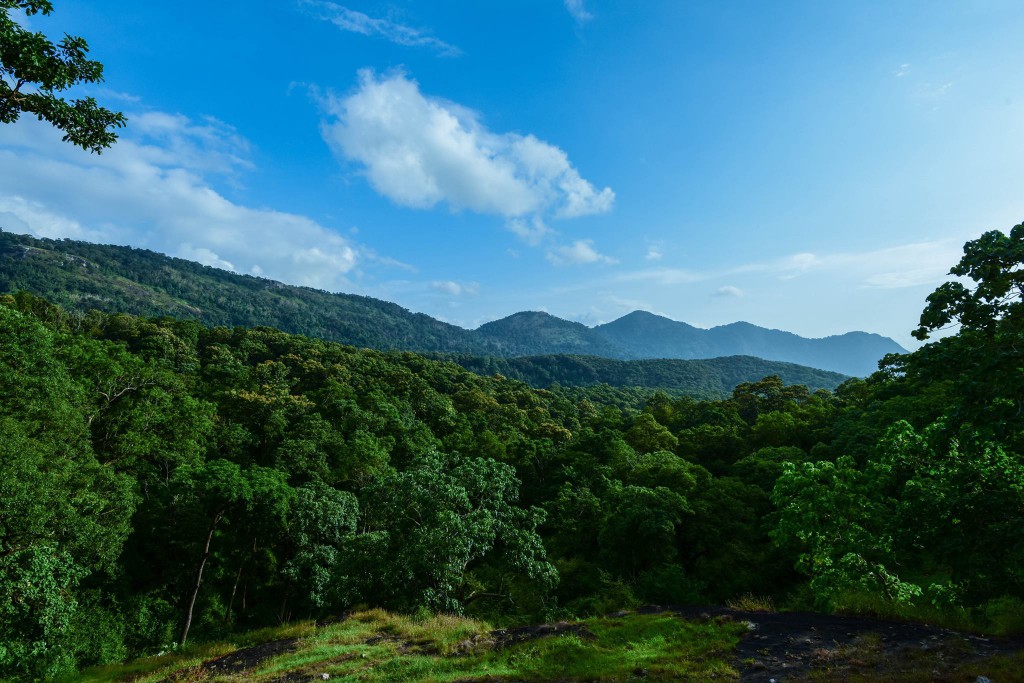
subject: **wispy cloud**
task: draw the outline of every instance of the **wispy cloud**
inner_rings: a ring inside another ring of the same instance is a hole
[[[943,83],[926,83],[922,84],[915,93],[917,97],[927,100],[935,100],[943,98],[947,95],[954,84],[951,80]]]
[[[721,297],[726,297],[741,298],[744,296],[744,292],[740,288],[730,285],[726,285],[717,289],[714,296]]]
[[[623,283],[632,282],[652,282],[662,285],[672,285],[687,284],[708,279],[713,276],[707,273],[678,268],[660,267],[653,267],[636,270],[621,272],[614,277],[614,281]]]
[[[451,102],[423,95],[417,83],[401,72],[382,77],[369,70],[360,71],[358,88],[346,97],[328,95],[320,99],[328,118],[322,125],[323,137],[339,158],[359,162],[375,191],[401,205],[426,210],[444,202],[453,210],[467,210],[504,217],[507,227],[531,244],[539,244],[549,232],[547,220],[573,218],[610,211],[616,197],[610,187],[599,190],[580,175],[563,150],[528,134],[491,132],[481,122],[478,113]]]
[[[387,18],[375,18],[366,14],[332,2],[319,0],[301,0],[301,4],[309,9],[315,16],[334,25],[344,31],[374,37],[379,37],[401,46],[430,48],[443,56],[455,57],[463,54],[459,48],[435,37],[428,30],[402,24]]]
[[[435,290],[451,296],[472,295],[478,295],[480,288],[479,283],[475,282],[459,282],[451,280],[443,280],[441,281],[434,281],[430,283],[430,287]]]
[[[898,78],[905,77],[909,72],[910,74],[911,66],[909,63],[903,63],[894,71],[894,75]]]
[[[556,266],[601,263],[611,264],[618,262],[614,259],[600,253],[594,248],[593,240],[587,239],[580,239],[569,245],[558,246],[548,250],[546,256],[549,262]]]
[[[210,182],[210,175],[229,175],[250,168],[249,143],[228,125],[210,119],[197,122],[177,114],[147,112],[131,116],[132,124],[115,146],[98,157],[66,144],[52,127],[28,118],[0,128],[0,176],[5,179],[0,189],[0,228],[52,238],[65,237],[148,248],[225,269],[332,290],[350,288],[346,276],[363,260],[358,246],[306,216],[240,204],[221,195]]]
[[[650,246],[646,252],[645,259],[649,261],[657,261],[663,259],[663,252],[660,247]]]
[[[585,0],[564,0],[564,4],[566,9],[573,18],[578,24],[582,24],[592,19],[593,15],[585,8]]]
[[[637,282],[652,282],[662,285],[679,285],[751,274],[760,274],[780,280],[793,280],[815,272],[824,272],[851,280],[859,286],[867,288],[900,288],[939,283],[944,279],[951,265],[959,260],[961,253],[960,244],[950,240],[936,240],[858,252],[839,252],[824,254],[800,252],[771,260],[754,262],[704,271],[676,268],[654,267],[622,272],[615,275],[613,281],[622,283]],[[736,295],[735,286],[725,285],[716,292],[721,295]]]

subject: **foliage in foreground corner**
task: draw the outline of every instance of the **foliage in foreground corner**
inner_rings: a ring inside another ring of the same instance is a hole
[[[84,38],[67,34],[55,44],[42,33],[25,29],[12,18],[11,12],[24,12],[26,16],[49,15],[54,9],[49,0],[0,0],[0,123],[12,124],[24,113],[46,121],[64,133],[63,140],[97,154],[113,144],[117,137],[113,129],[125,126],[126,118],[123,114],[103,108],[91,96],[67,100],[59,94],[77,85],[98,83],[103,81],[103,66],[99,61],[88,59],[89,46]]]

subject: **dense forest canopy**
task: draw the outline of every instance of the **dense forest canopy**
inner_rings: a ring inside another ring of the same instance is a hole
[[[194,321],[68,311],[27,293],[0,298],[0,676],[45,677],[243,628],[338,613],[356,604],[474,614],[501,621],[604,613],[638,601],[669,603],[716,602],[748,591],[819,609],[895,606],[967,615],[984,629],[1018,629],[1024,602],[1024,453],[1020,270],[1024,225],[971,242],[954,273],[975,282],[937,289],[920,321],[924,336],[956,320],[961,328],[911,354],[889,357],[880,373],[845,382],[834,392],[785,385],[777,376],[740,384],[727,399],[708,401],[609,387],[538,390],[504,377],[475,375],[455,365],[409,353],[362,350],[266,328],[208,327]]]

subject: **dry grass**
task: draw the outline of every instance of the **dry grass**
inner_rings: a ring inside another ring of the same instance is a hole
[[[757,612],[776,612],[776,607],[773,598],[769,596],[758,596],[751,593],[746,593],[737,597],[728,600],[726,604],[729,608],[740,611]]]

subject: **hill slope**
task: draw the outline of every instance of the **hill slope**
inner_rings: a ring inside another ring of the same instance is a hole
[[[789,332],[763,328],[742,321],[705,330],[642,311],[636,311],[616,320],[594,328],[593,333],[626,350],[629,358],[675,358],[690,359],[740,355],[751,355],[770,360],[782,361],[831,370],[849,375],[865,376],[877,370],[877,361],[887,354],[907,352],[891,339],[875,334],[856,332],[816,339],[805,338]]]
[[[498,374],[525,382],[535,388],[548,388],[556,384],[567,386],[589,386],[605,384],[615,387],[652,387],[662,389],[672,394],[681,394],[709,400],[727,397],[738,384],[756,381],[768,375],[778,375],[785,384],[803,384],[813,391],[820,388],[833,390],[849,377],[841,374],[778,361],[769,361],[749,356],[738,356],[693,360],[665,359],[624,361],[583,355],[556,355],[503,358],[437,354],[477,374],[489,375]]]
[[[240,326],[265,326],[361,347],[504,357],[568,354],[630,360],[663,358],[696,359],[743,355],[798,364],[853,375],[870,374],[883,354],[904,352],[892,339],[859,332],[821,339],[806,339],[791,333],[738,323],[706,330],[641,311],[593,328],[538,312],[522,312],[486,324],[475,330],[464,329],[371,297],[332,293],[229,272],[145,250],[67,240],[39,239],[0,231],[0,292],[29,291],[68,308],[194,319],[209,325]]]
[[[481,353],[495,352],[470,331],[377,299],[349,294],[335,294],[304,287],[291,286],[263,278],[237,274],[142,249],[65,240],[44,240],[0,231],[0,292],[30,291],[66,308],[83,311],[94,308],[100,311],[194,319],[209,325],[254,327],[267,326],[290,332],[374,349],[441,350]]]

